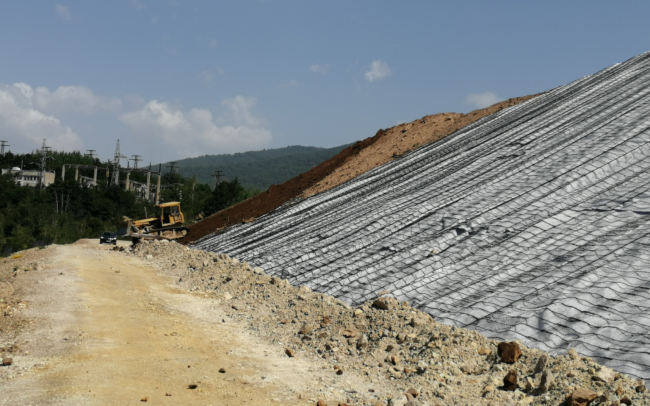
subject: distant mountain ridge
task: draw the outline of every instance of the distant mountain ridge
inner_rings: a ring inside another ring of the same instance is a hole
[[[215,181],[212,176],[215,170],[221,170],[226,180],[233,180],[236,176],[244,187],[265,190],[273,184],[279,184],[293,178],[332,157],[348,146],[350,144],[329,148],[324,148],[305,146],[291,146],[280,148],[231,154],[208,155],[192,158],[188,158],[176,161],[179,168],[178,173],[186,177],[190,177],[196,175],[199,182],[213,186]]]

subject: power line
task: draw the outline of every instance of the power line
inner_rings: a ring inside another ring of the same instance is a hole
[[[212,176],[215,178],[215,190],[221,182],[221,178],[225,177],[224,176],[222,171],[218,170],[216,172],[215,170]]]
[[[119,185],[119,178],[120,160],[127,157],[121,154],[120,149],[120,145],[119,140],[118,138],[115,152],[113,161],[111,164],[113,173],[112,176],[111,183],[115,185]]]
[[[180,166],[175,165],[178,163],[175,161],[171,162],[168,163],[171,164],[165,167],[171,168],[170,169],[170,173],[174,174],[178,172],[178,169],[180,169]]]
[[[131,156],[134,158],[130,159],[130,161],[134,161],[134,167],[132,168],[137,169],[138,167],[138,162],[142,161],[142,159],[141,155],[133,155]]]

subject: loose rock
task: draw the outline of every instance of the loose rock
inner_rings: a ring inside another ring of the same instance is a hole
[[[513,369],[511,369],[506,375],[503,380],[503,389],[507,391],[514,391],[518,389],[517,378],[517,371]]]
[[[592,379],[605,382],[609,384],[613,383],[615,379],[616,375],[616,373],[610,368],[602,366],[594,375]]]
[[[498,344],[498,349],[497,353],[503,363],[514,364],[519,358],[522,354],[521,350],[519,346],[516,342],[502,342]]]
[[[569,406],[587,406],[593,402],[598,396],[597,392],[583,388],[579,388],[569,395],[566,402]]]

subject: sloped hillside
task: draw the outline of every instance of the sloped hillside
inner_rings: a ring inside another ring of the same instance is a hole
[[[190,227],[190,233],[182,242],[187,243],[197,240],[211,233],[232,225],[250,221],[275,209],[295,198],[308,196],[330,189],[404,154],[421,145],[436,141],[488,115],[535,97],[531,96],[515,98],[467,114],[445,113],[428,116],[410,123],[397,126],[387,130],[380,130],[373,136],[349,146],[330,159],[284,183],[272,186],[265,192],[243,202],[217,213],[206,219]]]
[[[177,162],[180,174],[189,177],[196,175],[199,182],[214,185],[215,180],[212,176],[214,171],[219,170],[223,172],[227,180],[238,179],[244,187],[265,190],[271,185],[281,183],[296,176],[329,159],[348,146],[342,145],[331,148],[324,148],[300,146],[293,146],[232,154],[210,155],[184,159]]]
[[[650,378],[650,254],[650,53],[646,53],[515,106],[490,115],[437,142],[429,144],[325,192],[284,207],[256,220],[204,238],[193,247],[232,255],[264,268],[267,272],[357,305],[373,298],[384,289],[444,323],[473,329],[499,339],[519,339],[531,346],[557,354],[571,347],[609,366],[642,378]]]

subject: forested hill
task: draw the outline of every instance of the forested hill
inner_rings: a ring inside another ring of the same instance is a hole
[[[178,173],[186,177],[196,176],[199,182],[208,184],[213,186],[215,181],[212,175],[214,171],[221,170],[227,180],[232,180],[236,177],[244,187],[265,190],[271,185],[282,183],[312,168],[334,156],[348,145],[343,145],[332,148],[324,148],[300,146],[290,146],[282,148],[231,154],[213,155],[206,155],[194,158],[188,158],[176,162],[181,167]]]

